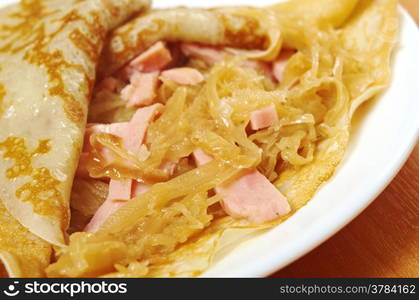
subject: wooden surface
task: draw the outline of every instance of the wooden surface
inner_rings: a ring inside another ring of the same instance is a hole
[[[417,22],[419,25],[419,0],[400,0],[400,1],[413,17]]]
[[[419,143],[408,161],[394,180],[385,190],[364,212],[338,233],[307,255],[272,276],[275,277],[419,277]],[[415,18],[419,25],[419,0],[401,0]]]

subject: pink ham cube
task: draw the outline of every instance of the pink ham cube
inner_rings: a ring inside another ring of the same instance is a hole
[[[132,180],[111,180],[109,186],[109,190],[107,198],[103,204],[98,209],[93,217],[87,225],[84,230],[86,232],[96,232],[105,221],[110,216],[114,213],[120,208],[125,205],[127,201],[131,199]]]
[[[215,188],[215,191],[223,197],[221,203],[226,213],[231,216],[238,218],[245,218],[256,224],[260,224],[272,221],[289,213],[291,209],[287,200],[275,186],[262,174],[256,170],[249,170],[238,179],[227,185],[222,185]],[[213,159],[200,149],[196,149],[192,154],[198,166],[204,165]]]
[[[143,73],[136,72],[131,78],[131,84],[124,88],[121,94],[122,98],[128,101],[127,107],[142,106],[146,106],[152,104],[156,96],[158,84],[159,72]]]
[[[295,53],[295,51],[291,50],[283,50],[273,64],[273,72],[274,76],[279,83],[283,80],[284,73],[287,66],[289,60]]]
[[[176,68],[164,71],[161,75],[162,77],[167,78],[173,81],[178,84],[183,85],[195,85],[200,83],[204,80],[204,76],[197,70],[193,68],[189,68],[186,67],[182,68]]]
[[[134,68],[140,72],[150,72],[162,70],[164,68],[172,61],[172,57],[169,49],[167,48],[166,43],[159,41],[132,61],[131,60],[130,66]]]
[[[223,60],[225,55],[223,51],[215,47],[205,46],[193,43],[183,43],[181,46],[181,50],[185,56],[194,58],[199,59],[205,62],[210,65],[212,65],[222,60]]]
[[[258,130],[270,127],[271,126],[276,122],[279,120],[275,105],[272,105],[265,108],[251,112],[250,117],[250,121],[251,129],[254,130]]]
[[[266,177],[256,170],[251,170],[237,180],[228,185],[223,185],[216,188],[216,192],[223,196],[222,206],[228,215],[238,218],[247,218],[251,223],[260,224],[272,221],[290,212],[290,207],[288,201],[270,181]]]

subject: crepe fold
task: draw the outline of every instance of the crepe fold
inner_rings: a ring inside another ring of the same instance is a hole
[[[217,46],[227,46],[236,48],[230,50],[236,54],[241,54],[249,58],[269,61],[277,57],[282,45],[282,37],[278,28],[279,24],[274,12],[266,8],[244,7],[225,7],[227,8],[204,9],[180,8],[157,10],[152,10],[145,15],[137,18],[113,31],[105,46],[99,66],[99,76],[104,77],[111,74],[158,41],[182,42],[193,42]]]
[[[91,0],[87,1],[73,0],[24,0],[18,4],[0,9],[0,217],[0,257],[10,276],[40,276],[48,263],[51,252],[50,244],[61,246],[65,244],[66,232],[69,222],[69,197],[83,139],[88,104],[95,78],[96,66],[107,32],[134,14],[147,10],[150,4],[148,0]]]

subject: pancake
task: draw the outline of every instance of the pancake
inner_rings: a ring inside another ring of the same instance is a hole
[[[55,0],[24,0],[18,4],[0,9],[0,128],[0,162],[1,240],[5,242],[0,244],[1,258],[11,276],[41,275],[51,253],[48,244],[63,246],[66,242],[66,231],[70,221],[69,204],[70,192],[83,140],[89,100],[95,79],[95,70],[107,32],[133,15],[149,8],[149,1],[143,0],[130,1],[126,0],[59,1]],[[39,246],[39,263],[34,262],[30,267],[25,265],[33,256]],[[35,247],[28,247],[32,242]]]

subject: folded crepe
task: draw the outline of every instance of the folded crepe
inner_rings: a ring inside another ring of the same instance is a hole
[[[73,0],[23,0],[18,4],[0,9],[0,129],[0,239],[0,258],[10,276],[40,276],[51,258],[51,245],[64,246],[66,241],[66,231],[70,221],[69,204],[70,192],[82,144],[86,122],[88,102],[94,83],[97,63],[107,32],[133,15],[149,8],[149,0],[91,0],[87,1]]]
[[[69,246],[61,251],[58,260],[47,268],[47,275],[68,277],[87,276],[138,277],[197,276],[208,268],[217,250],[256,230],[269,228],[285,220],[290,214],[263,225],[257,225],[225,215],[219,207],[220,197],[212,196],[208,191],[227,181],[233,181],[242,175],[243,169],[258,168],[286,197],[293,213],[310,200],[321,184],[329,179],[342,159],[349,140],[351,119],[359,105],[375,96],[389,85],[391,71],[390,60],[397,39],[398,27],[397,0],[318,0],[295,0],[265,8],[232,7],[206,10],[183,8],[151,11],[112,32],[104,49],[98,70],[101,79],[126,69],[127,64],[158,42],[193,42],[222,48],[229,56],[205,71],[205,79],[198,90],[177,85],[170,80],[164,80],[159,92],[165,106],[162,116],[150,126],[146,141],[151,153],[142,160],[124,150],[120,141],[106,134],[93,135],[90,139],[94,159],[87,163],[87,170],[91,177],[135,180],[152,185],[147,192],[133,198],[115,212],[94,232],[77,232],[71,235]],[[174,160],[188,156],[197,146],[211,154],[207,164],[191,170],[186,168],[181,174],[169,180],[156,171],[165,159]],[[243,66],[243,62],[272,63],[284,49],[292,52],[278,87],[261,80],[261,74]],[[275,105],[283,118],[277,125],[249,136],[246,130],[249,112],[261,105]],[[105,91],[91,106],[91,120],[97,122],[104,107],[126,106],[117,96],[106,97]],[[120,168],[114,165],[106,166],[101,162],[100,147],[105,147],[122,162],[129,161],[132,168]],[[125,115],[113,113],[102,119],[111,122],[126,122]],[[78,179],[91,188],[90,195],[94,194],[94,179]],[[193,60],[189,63],[199,68],[202,64]],[[81,202],[78,196],[77,205],[81,211]]]
[[[146,50],[158,41],[181,42],[193,42],[217,46],[231,46],[235,48],[235,53],[245,53],[247,57],[269,61],[277,57],[282,44],[282,33],[278,30],[279,22],[273,11],[263,8],[235,7],[208,9],[179,8],[155,10],[120,27],[113,32],[105,46],[99,66],[99,76],[104,77],[113,73],[139,54]]]

